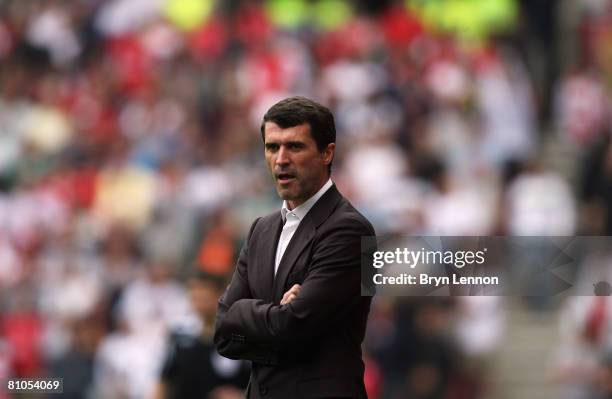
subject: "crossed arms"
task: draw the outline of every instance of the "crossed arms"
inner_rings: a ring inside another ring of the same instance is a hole
[[[286,293],[280,304],[270,303],[254,298],[249,288],[248,273],[248,250],[256,222],[252,226],[248,237],[239,257],[234,275],[228,288],[219,301],[214,341],[220,354],[229,358],[250,360],[260,363],[272,365],[279,364],[279,352],[290,350],[293,343],[301,346],[325,333],[327,329],[342,321],[345,317],[360,302],[360,258],[361,254],[360,243],[361,236],[374,235],[373,230],[358,219],[346,219],[334,228],[324,232],[314,238],[312,257],[305,280],[299,287],[293,287]]]

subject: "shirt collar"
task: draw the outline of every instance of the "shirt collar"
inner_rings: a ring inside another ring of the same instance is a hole
[[[306,201],[297,207],[292,210],[288,210],[287,200],[283,201],[283,204],[281,210],[281,214],[283,221],[286,221],[286,217],[287,213],[291,212],[301,221],[318,200],[329,190],[333,184],[331,178],[320,188],[321,189]]]

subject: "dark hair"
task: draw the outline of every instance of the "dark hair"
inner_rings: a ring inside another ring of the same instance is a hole
[[[280,127],[284,129],[308,123],[310,128],[310,132],[317,145],[318,151],[323,151],[331,143],[335,143],[336,139],[336,132],[333,114],[328,108],[308,98],[296,96],[284,99],[273,105],[264,115],[260,130],[261,130],[262,140],[265,140],[265,126],[266,122],[274,122]]]

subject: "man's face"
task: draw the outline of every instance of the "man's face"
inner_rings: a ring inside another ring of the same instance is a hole
[[[284,129],[273,122],[266,122],[264,129],[265,155],[267,164],[275,180],[276,188],[280,197],[288,202],[288,206],[292,209],[300,205],[313,195],[324,185],[328,178],[328,165],[332,162],[335,144],[331,143],[321,153],[318,149],[316,143],[310,132],[310,127],[308,123]]]

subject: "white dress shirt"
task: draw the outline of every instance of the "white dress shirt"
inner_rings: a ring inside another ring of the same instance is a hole
[[[323,185],[319,191],[302,204],[292,210],[288,209],[287,201],[284,201],[281,209],[281,213],[284,223],[283,229],[280,236],[277,248],[275,262],[275,276],[284,253],[300,223],[314,205],[325,193],[333,184],[331,179],[327,179],[329,180]]]

